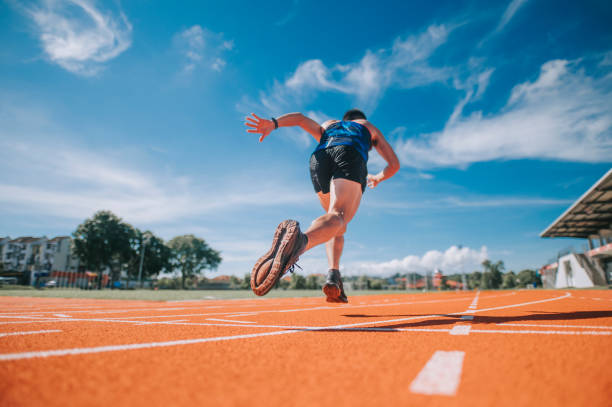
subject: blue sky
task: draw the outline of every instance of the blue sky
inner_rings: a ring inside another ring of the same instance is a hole
[[[365,193],[360,210],[348,230],[342,271],[349,274],[383,274],[441,268],[446,272],[473,271],[484,258],[504,261],[508,269],[538,268],[567,246],[579,247],[586,242],[569,239],[543,240],[538,235],[612,166],[612,7],[605,1],[566,2],[525,0],[503,1],[374,2],[368,5],[346,2],[271,1],[256,5],[248,1],[194,2],[55,0],[27,2],[4,0],[0,6],[0,235],[67,235],[97,210],[108,208],[139,229],[149,229],[166,239],[185,233],[197,234],[223,253],[224,261],[216,273],[244,275],[269,245],[274,228],[284,218],[295,218],[305,227],[322,212],[309,180],[307,162],[315,140],[297,129],[280,129],[262,143],[244,131],[243,118],[252,111],[265,116],[300,111],[319,121],[338,117],[350,107],[361,107],[392,144],[403,167],[394,178]],[[322,247],[303,255],[301,263],[306,273],[325,272],[327,265]],[[369,163],[370,172],[378,172],[384,163],[373,153]]]

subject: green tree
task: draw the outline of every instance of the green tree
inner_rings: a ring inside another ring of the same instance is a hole
[[[207,269],[211,270],[216,269],[222,260],[219,252],[209,247],[207,243],[202,239],[198,238],[190,234],[188,235],[178,236],[169,241],[168,246],[173,250],[171,262],[174,267],[180,269],[182,280],[181,287],[185,290],[185,282],[186,278],[190,278],[198,274]]]
[[[482,272],[479,271],[475,271],[468,275],[468,285],[470,289],[476,289],[480,288],[482,277]]]
[[[244,278],[241,283],[240,288],[243,289],[250,289],[250,273],[246,273],[248,274],[245,274]]]
[[[294,289],[305,289],[306,287],[306,279],[302,276],[300,274],[294,273],[292,276],[289,288]]]
[[[490,288],[496,289],[500,287],[502,283],[502,273],[504,269],[504,265],[503,261],[499,261],[495,263],[492,263],[488,260],[484,260],[482,264],[484,268],[484,272],[483,274],[481,288],[485,289]]]
[[[516,287],[516,276],[514,272],[512,271],[508,271],[510,272],[505,273],[503,277],[502,288],[507,289]]]
[[[360,289],[364,290],[366,289],[370,289],[370,287],[371,283],[369,278],[365,275],[360,275],[357,281]]]
[[[383,288],[383,284],[381,280],[379,279],[371,279],[373,280],[369,280],[369,287],[367,288],[374,290],[382,290]]]
[[[145,279],[156,276],[163,271],[170,270],[171,266],[172,251],[164,242],[164,240],[156,236],[149,231],[142,232],[135,228],[135,239],[133,239],[132,254],[127,265],[128,279],[128,286],[130,280],[137,279],[140,271],[140,263],[142,258],[142,275],[141,288]]]
[[[320,289],[322,286],[319,284],[318,277],[314,275],[308,275],[306,278],[306,288],[309,289],[314,289],[312,290]]]
[[[105,268],[109,266],[113,271],[113,278],[115,278],[119,265],[128,262],[132,255],[132,245],[135,234],[134,228],[109,211],[98,211],[91,219],[87,219],[79,226],[73,234],[73,242],[74,252],[81,262],[89,269],[98,273],[98,288],[102,288],[102,274]]]
[[[531,285],[536,282],[536,285],[541,286],[541,281],[535,270],[527,269],[525,269],[520,272],[519,272],[517,277],[518,279],[518,284],[521,286]]]
[[[291,282],[284,278],[280,278],[278,282],[277,287],[278,288],[285,290],[289,289]]]
[[[235,289],[239,289],[242,283],[242,280],[233,275],[231,276],[230,277],[230,288]]]

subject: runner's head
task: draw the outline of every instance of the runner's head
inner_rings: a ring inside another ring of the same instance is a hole
[[[349,121],[356,120],[360,119],[367,120],[365,115],[361,110],[357,109],[351,109],[346,112],[343,117],[343,121]]]

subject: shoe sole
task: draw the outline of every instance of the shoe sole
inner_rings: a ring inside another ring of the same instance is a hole
[[[341,293],[340,289],[338,285],[333,283],[326,283],[323,287],[322,289],[327,298],[326,299],[327,302],[338,302]]]
[[[280,223],[277,228],[273,239],[271,249],[258,260],[252,270],[251,275],[251,287],[253,292],[258,296],[262,296],[268,293],[274,286],[286,268],[283,263],[282,255],[288,247],[290,252],[297,241],[296,237],[299,230],[299,224],[293,220],[287,220]],[[269,269],[267,274],[264,272]]]

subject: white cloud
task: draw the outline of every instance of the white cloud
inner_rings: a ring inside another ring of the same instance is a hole
[[[488,258],[487,246],[483,246],[478,250],[467,247],[451,246],[444,252],[433,250],[426,252],[423,256],[409,255],[401,259],[395,259],[384,262],[370,262],[352,263],[343,268],[348,274],[355,275],[365,274],[369,275],[388,276],[397,273],[422,272],[438,269],[442,270],[444,274],[460,273],[471,272],[479,268],[482,262]]]
[[[225,39],[223,33],[215,33],[199,25],[195,25],[182,31],[175,35],[174,40],[175,48],[182,54],[183,62],[183,73],[190,73],[199,67],[207,68],[219,72],[223,70],[227,64],[225,57],[225,53],[234,49],[234,41]]]
[[[433,25],[420,34],[396,39],[390,48],[384,48],[374,51],[367,51],[359,61],[328,67],[321,59],[313,59],[302,62],[284,82],[275,81],[269,92],[260,92],[260,101],[267,110],[267,114],[278,114],[293,109],[299,108],[319,92],[338,92],[354,97],[355,103],[365,110],[373,109],[386,90],[391,86],[395,86],[407,89],[448,80],[453,73],[452,69],[432,67],[427,60],[446,40],[451,29],[444,25]]]
[[[478,197],[440,196],[433,199],[416,199],[412,201],[395,201],[387,200],[383,201],[371,200],[364,200],[363,206],[381,209],[398,210],[421,208],[433,209],[434,208],[476,208],[499,207],[521,207],[544,206],[566,206],[574,202],[573,200],[557,199],[549,199],[533,197],[508,197],[484,196]],[[428,180],[428,174],[421,176],[417,173],[413,178],[420,178]]]
[[[116,57],[131,46],[131,35],[132,27],[125,15],[120,11],[115,15],[107,10],[102,10],[95,6],[94,2],[87,0],[46,0],[39,5],[26,9],[26,14],[30,16],[37,28],[43,48],[50,60],[67,70],[74,73],[87,76],[94,75],[102,68],[103,63]]]
[[[275,23],[276,26],[283,26],[290,22],[291,21],[298,15],[298,11],[299,1],[297,0],[293,0],[293,4],[288,14],[287,14],[281,19],[276,22]],[[284,7],[285,10],[288,7]]]
[[[307,188],[297,189],[271,181],[255,183],[237,178],[223,180],[213,184],[197,184],[187,178],[153,173],[147,168],[136,168],[125,163],[132,162],[126,157],[108,158],[110,152],[100,151],[93,153],[83,149],[60,147],[52,139],[45,146],[40,142],[0,142],[0,171],[5,175],[0,183],[0,206],[4,211],[14,213],[33,213],[81,220],[102,209],[109,209],[130,222],[160,223],[190,217],[234,210],[243,207],[296,204],[300,205],[312,198]],[[207,191],[215,190],[215,198],[211,199]],[[279,189],[288,192],[279,196],[275,193]],[[269,196],[278,196],[271,202]]]
[[[439,132],[398,140],[395,149],[404,165],[420,168],[443,166],[465,166],[475,162],[505,159],[547,159],[583,162],[608,162],[612,156],[612,75],[597,77],[588,76],[578,61],[553,60],[543,65],[538,78],[532,82],[526,82],[515,86],[504,108],[498,114],[484,115],[480,110],[467,116],[462,115],[463,106],[471,95],[460,101],[443,130]]]
[[[495,30],[497,32],[501,31],[509,22],[513,17],[518,10],[527,0],[512,0],[506,9],[499,22]]]

